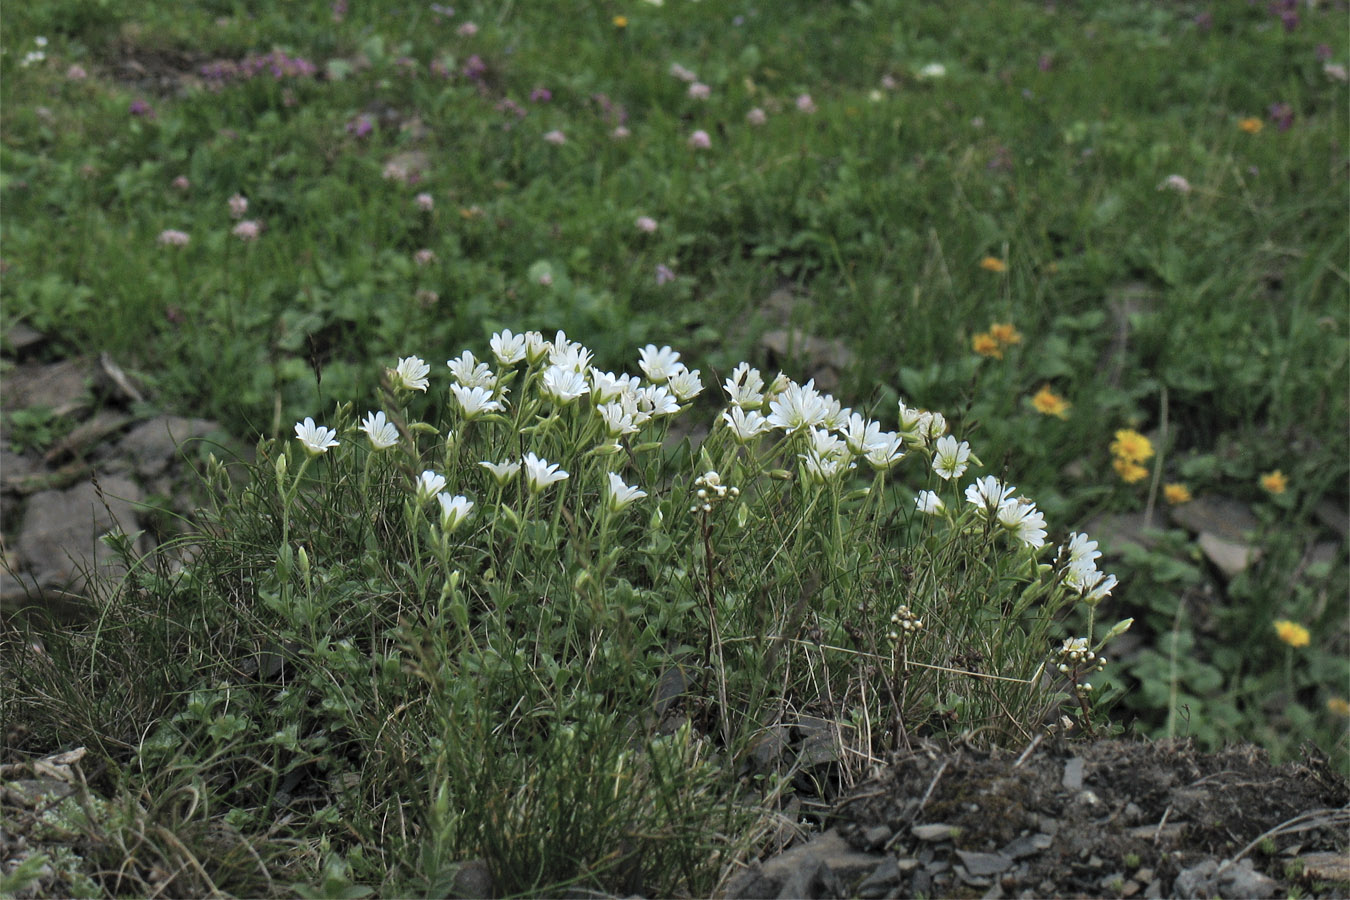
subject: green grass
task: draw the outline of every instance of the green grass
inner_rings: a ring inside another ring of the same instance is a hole
[[[457,862],[480,855],[511,890],[555,892],[571,880],[616,891],[705,894],[765,838],[792,791],[815,799],[866,770],[860,760],[901,739],[891,720],[898,703],[917,734],[969,732],[1012,745],[1038,729],[1052,697],[987,679],[973,694],[919,665],[900,699],[882,670],[898,663],[885,636],[899,598],[924,596],[925,664],[1029,679],[1065,637],[1090,630],[1089,610],[1032,587],[1053,576],[989,551],[952,491],[950,525],[926,527],[912,496],[934,480],[919,446],[870,496],[866,466],[812,495],[790,447],[762,472],[717,429],[702,450],[678,439],[718,420],[720,383],[740,360],[805,381],[818,367],[807,353],[769,361],[759,337],[783,323],[848,349],[835,396],[895,430],[898,401],[944,412],[982,462],[963,478],[995,474],[1038,501],[1054,547],[1099,515],[1153,511],[1153,543],[1109,548],[1121,584],[1100,608],[1104,620],[1135,619],[1130,644],[1097,680],[1099,726],[1263,743],[1280,760],[1313,740],[1350,771],[1345,719],[1327,705],[1347,696],[1346,541],[1347,490],[1347,86],[1323,65],[1348,62],[1336,11],[1303,7],[1292,31],[1262,5],[849,4],[664,3],[462,5],[448,18],[429,6],[354,5],[339,22],[328,4],[116,4],[82,0],[10,10],[0,59],[3,327],[22,321],[53,335],[57,354],[107,350],[170,407],[191,408],[262,444],[261,470],[242,492],[217,479],[208,537],[192,567],[146,559],[94,628],[45,632],[46,660],[7,654],[3,718],[28,730],[14,753],[89,745],[116,813],[91,826],[109,872],[144,839],[189,892],[327,891],[444,892]],[[674,345],[707,385],[663,450],[646,431],[616,457],[578,455],[585,417],[530,423],[522,374],[503,422],[477,423],[449,445],[419,431],[367,464],[355,426],[367,409],[460,432],[442,362],[467,348],[489,361],[488,337],[500,329],[567,330],[608,371],[632,371],[642,344]],[[1261,521],[1261,561],[1226,584],[1164,515],[1163,484],[1246,503]],[[849,723],[829,775],[744,770],[757,742],[808,713]],[[406,500],[408,483],[428,467],[477,503],[462,555],[450,560]],[[495,494],[474,463],[535,450],[575,474],[536,502]],[[698,472],[734,466],[747,494],[712,546],[683,510]],[[299,466],[292,424],[308,416],[340,429],[341,452],[317,459],[294,486],[268,468],[284,451]],[[238,77],[213,87],[201,67],[276,52],[313,63],[316,75]],[[431,391],[392,404],[379,385],[386,368],[413,354],[431,362]],[[1117,478],[1108,445],[1124,427],[1148,434],[1155,450],[1137,484]],[[602,462],[652,495],[602,529]],[[688,669],[685,699],[665,724],[643,717],[658,684]],[[972,342],[1000,322],[1022,335],[996,358],[977,355]],[[262,231],[254,242],[235,237],[228,199],[240,193]],[[36,413],[7,423],[19,444],[65,426]],[[1030,399],[1045,386],[1070,403],[1065,419],[1038,413]],[[1306,625],[1310,646],[1281,645],[1273,620]],[[672,64],[694,71],[711,96],[694,100]],[[149,891],[146,868],[103,890]],[[990,612],[1030,595],[1023,613],[1005,621]],[[166,228],[191,235],[184,248],[157,242]],[[1289,477],[1283,494],[1260,486],[1274,469]],[[406,184],[389,163],[420,171]]]

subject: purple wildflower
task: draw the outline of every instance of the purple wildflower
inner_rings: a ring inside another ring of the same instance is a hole
[[[1294,114],[1293,108],[1288,103],[1280,102],[1271,105],[1268,109],[1269,118],[1274,122],[1280,131],[1286,131],[1293,126]]]
[[[675,276],[673,270],[663,263],[656,266],[655,276],[657,285],[662,286],[674,280]]]

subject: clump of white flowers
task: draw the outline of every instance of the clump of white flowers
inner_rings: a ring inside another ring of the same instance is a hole
[[[728,499],[734,500],[740,496],[740,491],[738,487],[724,485],[718,472],[709,470],[694,480],[696,503],[690,507],[690,513],[711,513],[716,505]]]

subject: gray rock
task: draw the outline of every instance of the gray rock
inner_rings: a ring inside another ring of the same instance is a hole
[[[957,849],[956,853],[965,869],[970,875],[978,877],[997,875],[1012,867],[1013,860],[1001,854],[994,854],[979,852],[965,851]]]
[[[1260,523],[1247,504],[1235,499],[1216,495],[1202,495],[1186,503],[1169,508],[1169,514],[1172,521],[1194,533],[1209,533],[1222,540],[1243,544],[1248,536],[1259,529]]]
[[[1250,858],[1244,858],[1237,863],[1218,873],[1216,879],[1220,896],[1229,900],[1258,900],[1262,898],[1277,896],[1279,889],[1278,882],[1255,869]]]
[[[218,426],[209,420],[163,415],[142,423],[130,431],[118,445],[117,452],[131,460],[139,475],[148,478],[160,475],[179,457],[184,443],[204,438],[218,430]]]
[[[1080,757],[1075,757],[1066,761],[1062,778],[1062,785],[1069,790],[1077,790],[1082,787],[1083,782],[1084,760]]]
[[[111,567],[114,557],[111,549],[96,539],[118,527],[130,534],[139,529],[135,505],[141,500],[141,489],[129,479],[114,476],[101,480],[102,498],[92,483],[84,483],[65,491],[45,491],[35,494],[29,499],[16,547],[19,566],[35,575],[36,582],[46,590],[57,589],[78,595],[86,592],[88,576],[113,576],[119,573]]]
[[[856,895],[865,900],[871,900],[888,896],[893,890],[899,886],[902,878],[896,859],[888,858],[879,864],[856,888]]]
[[[951,839],[960,829],[956,826],[938,823],[916,825],[911,828],[911,834],[916,838],[922,841],[939,841]]]
[[[1053,839],[1050,835],[1041,833],[1020,836],[1001,848],[1000,853],[1005,856],[1015,860],[1033,855],[1049,848],[1053,843]]]
[[[88,384],[92,376],[92,368],[86,360],[70,359],[50,364],[25,364],[6,375],[2,406],[6,410],[40,407],[50,409],[56,415],[66,415],[86,407],[89,402]]]
[[[1197,545],[1206,557],[1223,573],[1224,577],[1230,579],[1244,571],[1261,556],[1260,548],[1242,541],[1229,540],[1209,532],[1203,532],[1197,536]]]
[[[870,850],[875,850],[884,846],[891,837],[893,833],[889,826],[882,824],[878,824],[867,829],[862,833],[862,838],[865,849]]]
[[[1217,861],[1210,859],[1188,868],[1184,869],[1178,873],[1173,886],[1173,894],[1185,900],[1201,900],[1212,896],[1211,877],[1217,868]]]
[[[472,859],[461,864],[456,871],[451,888],[453,896],[467,898],[479,898],[495,896],[494,883],[487,863],[481,859]]]

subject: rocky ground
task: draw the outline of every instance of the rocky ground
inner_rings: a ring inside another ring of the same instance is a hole
[[[1272,768],[1260,750],[1244,746],[1208,755],[1183,742],[1058,743],[1049,737],[1016,754],[925,746],[898,756],[882,774],[856,787],[838,803],[821,830],[735,875],[725,889],[728,897],[1187,897],[1350,897],[1350,788],[1314,750],[1299,763]],[[4,336],[3,401],[5,432],[0,438],[0,620],[37,608],[63,619],[78,618],[92,578],[118,578],[119,570],[102,537],[120,527],[142,551],[174,536],[194,505],[195,470],[208,451],[226,459],[242,452],[214,423],[159,411],[114,361],[106,357],[47,360],[45,338],[17,325]],[[79,750],[68,749],[44,761],[0,765],[0,885],[26,860],[47,857],[28,885],[29,895],[64,895],[100,873],[82,872],[77,850],[89,831],[69,824],[71,810],[101,803],[82,785]],[[1228,573],[1248,563],[1250,551],[1222,529],[1237,513],[1196,507],[1185,512],[1197,537],[1212,532],[1210,560]],[[491,883],[480,878],[463,881],[469,893],[490,893]]]
[[[244,449],[211,421],[170,414],[157,408],[110,357],[46,359],[47,339],[20,324],[5,333],[0,404],[4,414],[0,447],[0,615],[11,616],[22,610],[45,610],[60,619],[78,618],[91,578],[117,578],[119,573],[112,549],[100,539],[116,529],[134,537],[133,546],[141,553],[178,534],[200,495],[196,470],[209,451],[224,459],[234,458]]]

